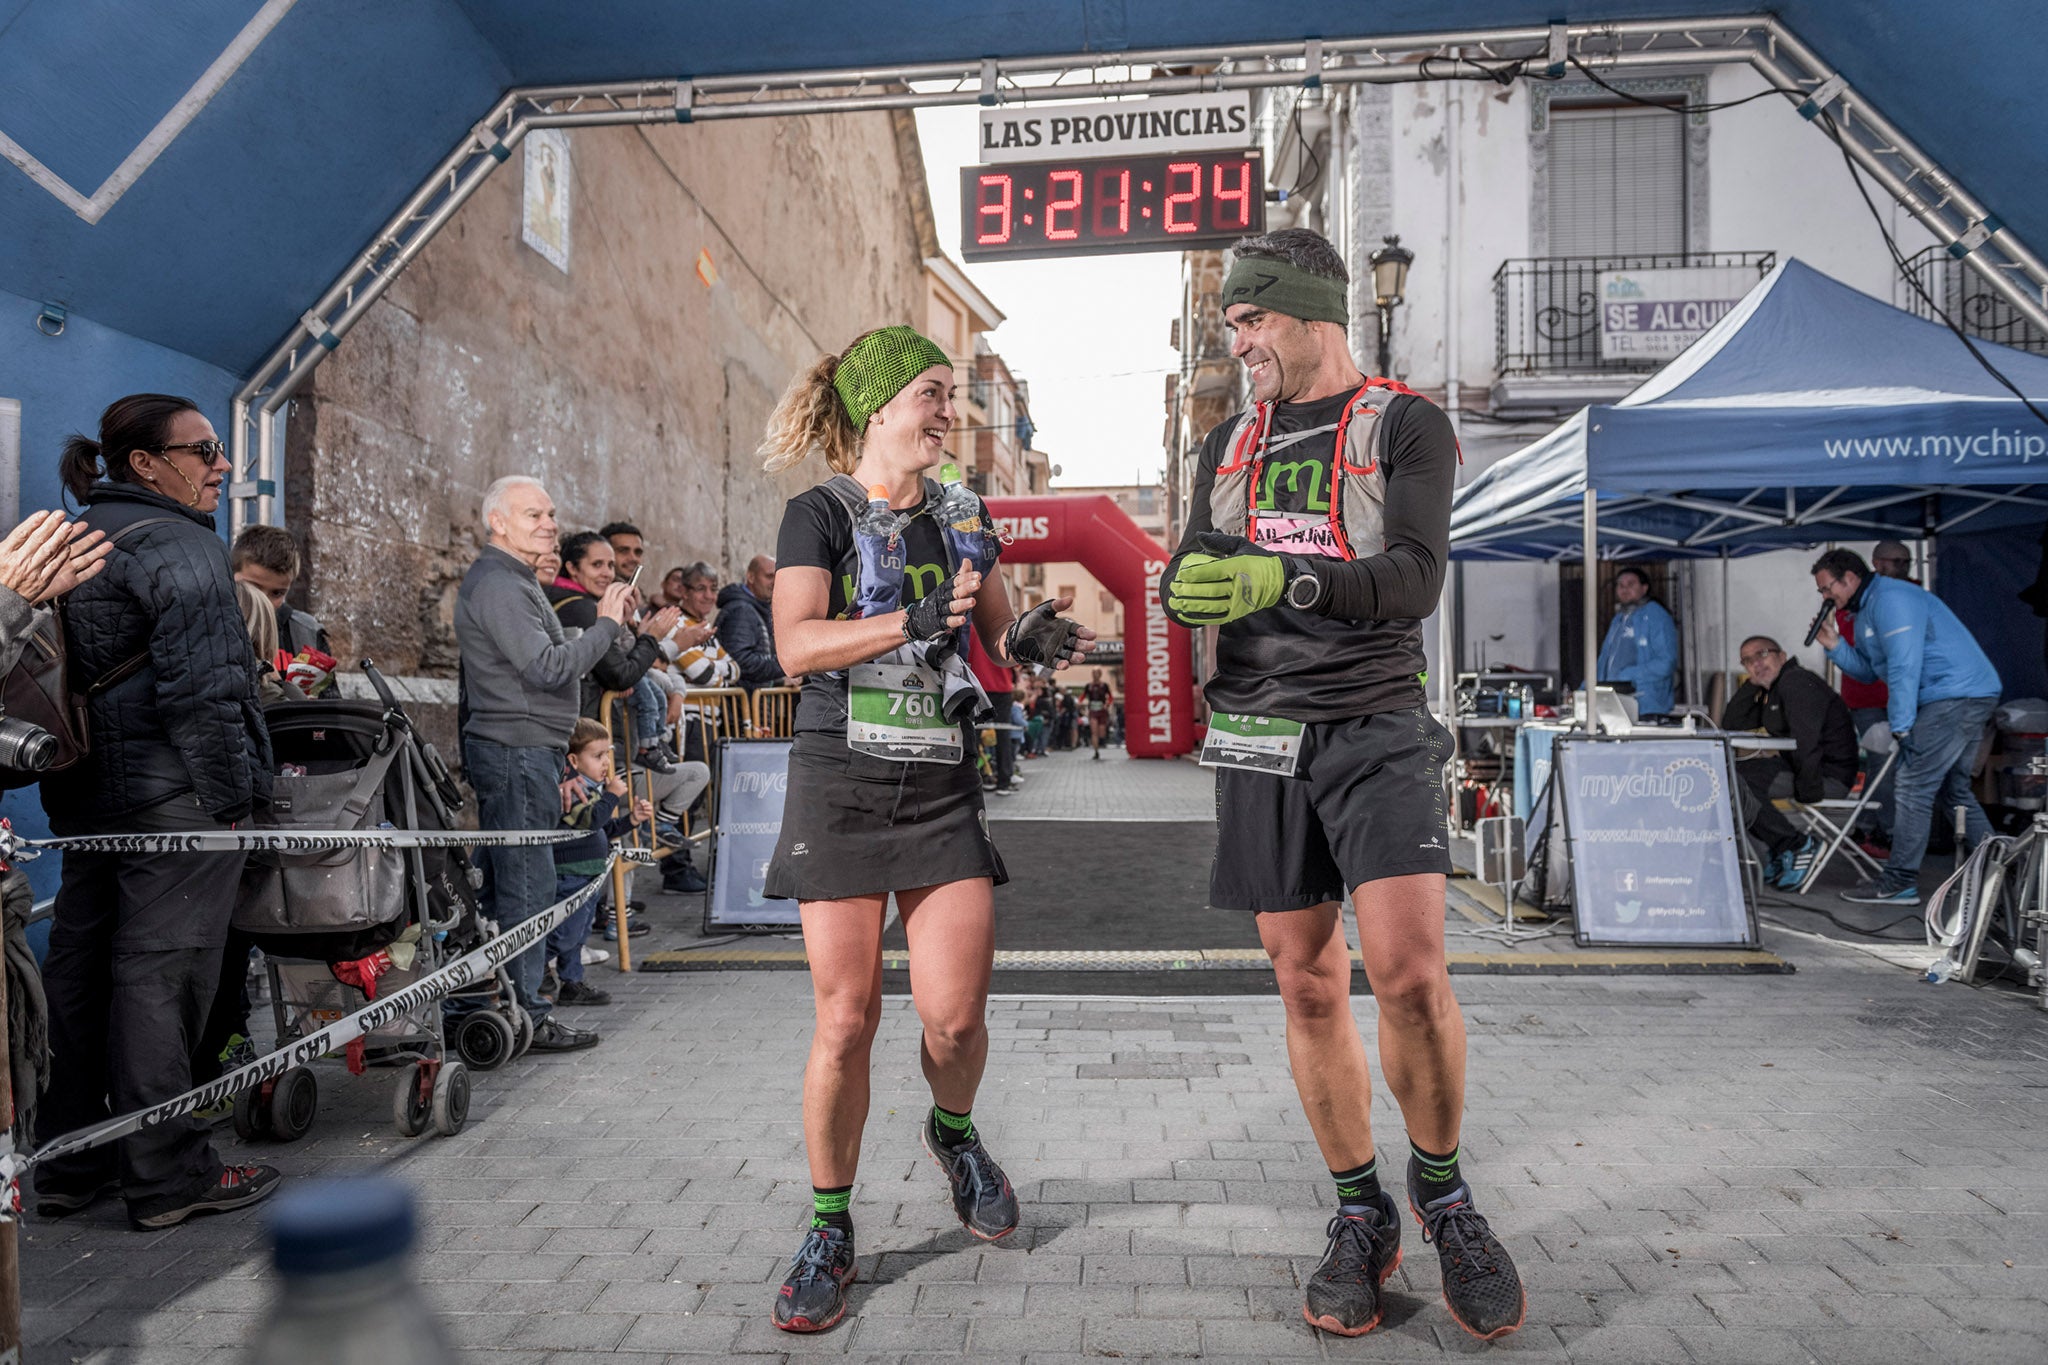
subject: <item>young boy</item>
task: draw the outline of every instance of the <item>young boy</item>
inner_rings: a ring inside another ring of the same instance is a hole
[[[622,814],[619,807],[628,794],[627,783],[612,772],[610,742],[604,727],[588,718],[579,720],[572,733],[563,789],[566,807],[562,825],[585,832],[583,837],[553,846],[558,899],[568,897],[605,872],[612,840],[653,817],[652,805],[644,798],[633,801],[629,813]],[[550,932],[546,952],[557,960],[560,984],[555,1003],[560,1006],[610,1004],[609,993],[585,983],[581,950],[593,921],[598,898],[594,898]]]

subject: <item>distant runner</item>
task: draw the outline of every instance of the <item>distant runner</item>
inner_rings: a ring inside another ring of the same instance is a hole
[[[1451,739],[1425,708],[1419,620],[1434,610],[1442,584],[1458,451],[1452,427],[1440,409],[1391,380],[1365,378],[1346,350],[1347,269],[1329,242],[1309,230],[1288,229],[1238,241],[1221,296],[1234,354],[1247,366],[1256,406],[1209,433],[1198,465],[1186,536],[1161,580],[1167,613],[1186,626],[1220,625],[1215,672],[1204,688],[1213,712],[1202,761],[1217,766],[1218,845],[1209,897],[1216,906],[1254,912],[1287,1009],[1289,1058],[1299,1097],[1338,1191],[1326,1254],[1308,1281],[1303,1315],[1316,1328],[1362,1336],[1382,1320],[1381,1286],[1400,1260],[1396,1199],[1382,1188],[1370,1124],[1371,1075],[1350,1000],[1351,965],[1338,903],[1350,893],[1378,1014],[1380,1056],[1411,1141],[1405,1189],[1426,1241],[1438,1246],[1446,1304],[1466,1332],[1490,1340],[1521,1326],[1525,1295],[1514,1263],[1477,1210],[1459,1164],[1467,1036],[1444,959],[1445,880],[1450,868],[1442,771]]]
[[[1088,722],[1092,733],[1094,761],[1100,761],[1102,748],[1108,736],[1113,690],[1105,680],[1103,670],[1095,669],[1091,680],[1083,689]]]

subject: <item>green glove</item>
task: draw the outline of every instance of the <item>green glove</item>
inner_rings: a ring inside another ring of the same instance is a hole
[[[1187,556],[1168,587],[1165,605],[1169,614],[1189,626],[1225,624],[1279,603],[1285,588],[1285,566],[1280,556],[1246,552],[1219,559],[1193,552]]]

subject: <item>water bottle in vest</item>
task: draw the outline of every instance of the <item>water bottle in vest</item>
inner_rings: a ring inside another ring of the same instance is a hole
[[[905,518],[891,509],[886,488],[878,484],[868,487],[868,505],[855,521],[855,539],[859,565],[858,586],[850,614],[862,618],[886,613],[900,608],[905,566],[904,542],[900,534]]]
[[[983,517],[981,501],[965,484],[958,464],[947,462],[939,471],[942,493],[938,508],[938,519],[944,532],[951,558],[950,569],[956,569],[963,560],[972,562],[976,571],[986,576],[995,562],[998,548]]]
[[[407,1264],[416,1232],[412,1194],[403,1184],[385,1178],[306,1182],[284,1190],[274,1204],[270,1224],[279,1290],[267,1316],[255,1332],[245,1358],[249,1365],[451,1365],[459,1359],[445,1331],[428,1307]]]

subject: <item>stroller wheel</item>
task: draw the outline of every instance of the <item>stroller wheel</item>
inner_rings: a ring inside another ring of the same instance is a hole
[[[306,1067],[293,1067],[279,1078],[269,1096],[265,1109],[265,1120],[270,1133],[279,1141],[294,1141],[306,1134],[312,1126],[317,1110],[317,1083],[314,1073]]]
[[[398,1077],[393,1100],[393,1117],[395,1125],[402,1136],[409,1137],[417,1136],[425,1130],[431,1117],[432,1099],[430,1088],[424,1085],[424,1066],[416,1066],[403,1070]]]
[[[518,1054],[517,1034],[512,1023],[494,1009],[479,1009],[463,1017],[456,1034],[456,1047],[462,1059],[478,1072],[494,1070]]]
[[[534,1022],[531,1015],[521,1006],[515,1002],[512,1006],[514,1015],[513,1024],[515,1043],[512,1055],[515,1059],[526,1054],[533,1042],[535,1030]]]
[[[451,1060],[443,1063],[435,1080],[432,1098],[432,1121],[437,1132],[443,1136],[454,1136],[462,1130],[467,1119],[471,1094],[471,1085],[468,1068],[460,1061]]]
[[[245,1142],[252,1142],[269,1134],[269,1116],[259,1088],[253,1088],[238,1093],[231,1104],[234,1129],[238,1137]]]

